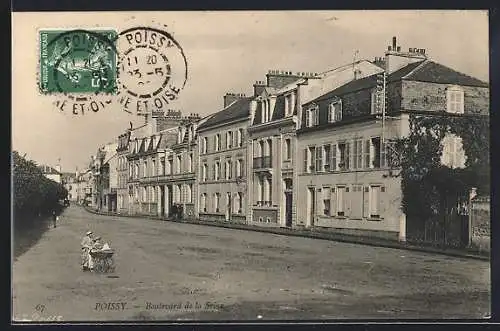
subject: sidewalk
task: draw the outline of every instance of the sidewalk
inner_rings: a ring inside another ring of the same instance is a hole
[[[103,212],[97,211],[88,207],[83,207],[87,212],[107,216],[145,218],[155,220],[193,224],[199,225],[220,227],[240,230],[271,233],[281,235],[303,237],[365,245],[408,250],[431,253],[463,258],[477,259],[479,260],[490,261],[490,253],[483,251],[481,252],[470,249],[443,249],[430,246],[421,246],[414,244],[404,243],[378,238],[340,234],[319,229],[300,229],[261,227],[253,225],[239,224],[227,222],[221,222],[217,221],[209,222],[190,219],[183,219],[180,221],[155,216],[143,215],[133,215]]]

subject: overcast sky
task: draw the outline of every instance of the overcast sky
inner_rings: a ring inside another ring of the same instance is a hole
[[[37,86],[38,57],[37,30],[41,28],[70,28],[114,27],[119,30],[131,26],[167,24],[168,30],[182,46],[187,57],[189,73],[188,82],[179,99],[171,108],[181,109],[185,114],[194,113],[205,115],[222,109],[222,95],[227,92],[252,94],[252,84],[257,80],[264,80],[268,69],[311,72],[321,72],[352,62],[355,51],[359,51],[356,59],[372,59],[383,54],[395,35],[404,51],[411,47],[424,48],[431,59],[488,82],[488,19],[486,11],[282,11],[259,12],[160,12],[46,13],[13,13],[13,58],[12,143],[14,149],[39,163],[55,165],[60,157],[63,171],[74,171],[77,166],[81,169],[87,165],[90,156],[102,145],[113,140],[129,126],[128,122],[141,123],[143,119],[123,112],[117,107],[110,107],[97,113],[76,114],[58,112],[52,103],[54,99],[39,94]]]

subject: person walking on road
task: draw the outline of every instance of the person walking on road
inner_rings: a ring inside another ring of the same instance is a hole
[[[52,213],[53,228],[56,228],[58,216],[56,214],[54,210]]]

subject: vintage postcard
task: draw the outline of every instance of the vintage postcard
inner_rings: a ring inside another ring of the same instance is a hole
[[[490,247],[489,80],[488,11],[471,10],[349,11],[18,12],[12,13],[12,171],[13,180],[12,323],[132,321],[237,321],[316,320],[489,319],[491,311]]]

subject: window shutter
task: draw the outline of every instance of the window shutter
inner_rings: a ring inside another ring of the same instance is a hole
[[[363,218],[369,218],[369,187],[365,186],[363,189]]]
[[[332,171],[336,171],[337,169],[337,146],[336,144],[332,144],[331,147],[331,157],[330,170]]]
[[[319,107],[317,107],[314,111],[314,125],[319,125]]]
[[[386,194],[382,194],[382,187],[379,187],[379,191],[378,198],[379,196],[378,203],[378,209],[380,218],[383,218],[385,214],[387,206],[386,205],[387,201],[386,196]]]
[[[330,207],[331,213],[329,213],[333,216],[336,216],[337,214],[337,192],[335,187],[332,187],[331,190],[331,196]]]
[[[348,186],[345,187],[344,196],[344,202],[343,200],[344,206],[344,216],[348,217],[350,215],[351,211],[351,194]]]
[[[351,159],[350,146],[350,142],[348,141],[346,141],[345,146],[345,168],[346,170],[350,169]]]
[[[304,172],[309,172],[308,165],[308,148],[305,148],[304,151]]]

